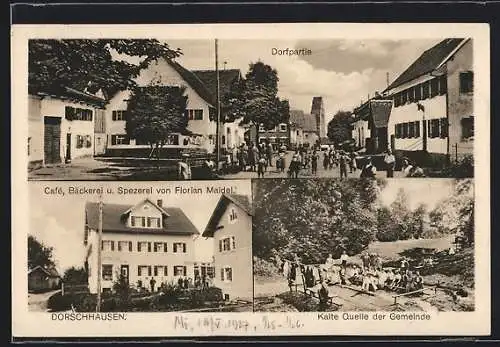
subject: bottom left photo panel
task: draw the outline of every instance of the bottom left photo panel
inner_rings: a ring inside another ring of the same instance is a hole
[[[69,311],[92,312],[253,312],[252,215],[251,181],[203,182],[29,182],[29,228],[27,238],[27,281],[28,311],[43,312],[60,312]]]

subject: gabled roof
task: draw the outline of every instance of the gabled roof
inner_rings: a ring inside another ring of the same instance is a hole
[[[89,104],[93,105],[97,107],[104,107],[106,100],[90,93],[81,91],[67,86],[61,86],[63,87],[53,88],[49,90],[34,90],[32,89],[28,92],[32,95],[45,96],[49,96],[64,100],[72,100],[85,102]]]
[[[127,233],[146,234],[184,235],[192,235],[200,233],[180,208],[172,207],[160,207],[153,203],[156,207],[160,209],[164,215],[164,225],[160,228],[146,228],[128,227],[125,222],[128,214],[133,207],[138,205],[111,204],[103,203],[103,216],[102,218],[103,232]],[[85,207],[87,224],[89,228],[97,230],[99,221],[99,203],[91,202],[87,202]],[[141,204],[147,201],[151,202],[151,200],[147,199],[138,204]]]
[[[222,216],[231,202],[239,207],[249,215],[253,215],[253,213],[250,202],[247,196],[242,195],[228,194],[223,194],[220,198],[212,214],[202,235],[202,236],[207,237],[213,237]]]
[[[397,78],[389,85],[386,90],[392,89],[410,81],[416,78],[431,72],[438,68],[465,39],[459,38],[447,38],[424,52]]]
[[[230,91],[233,82],[239,80],[241,77],[241,73],[239,69],[228,69],[226,70],[219,70],[219,86],[220,94],[221,98]],[[217,89],[217,76],[215,70],[191,70],[203,83],[210,92],[214,100],[216,99]]]
[[[216,101],[214,96],[211,92],[198,76],[191,71],[188,70],[178,63],[171,59],[165,58],[168,64],[174,68],[181,76],[195,91],[200,97],[212,106],[216,105]]]
[[[39,265],[34,268],[28,271],[28,275],[36,271],[40,271],[44,272],[47,276],[52,277],[60,277],[59,273],[58,272],[55,268],[51,267],[52,268],[45,268]]]
[[[317,132],[316,121],[315,115],[307,114],[300,110],[290,110],[290,115],[289,122],[292,127],[299,128],[303,129],[303,131],[308,132]]]
[[[376,128],[380,128],[387,127],[392,107],[392,100],[370,100],[370,109],[372,117],[373,124]]]

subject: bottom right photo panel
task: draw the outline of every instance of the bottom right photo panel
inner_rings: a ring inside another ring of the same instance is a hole
[[[278,179],[252,180],[254,205],[253,238],[254,312],[373,311],[393,311],[458,312],[475,310],[474,223],[474,179],[415,179]]]

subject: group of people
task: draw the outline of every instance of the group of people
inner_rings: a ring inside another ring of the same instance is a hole
[[[180,289],[191,289],[195,288],[200,289],[205,289],[211,286],[211,279],[209,276],[205,275],[202,277],[196,274],[194,280],[190,277],[184,276],[178,276],[176,280],[175,279],[173,283],[177,284]],[[166,282],[161,283],[158,287],[156,286],[157,282],[154,276],[149,279],[149,288],[145,288],[143,284],[142,280],[138,280],[137,284],[137,288],[142,289],[146,289],[153,293],[157,291],[162,289],[162,286],[166,284]]]

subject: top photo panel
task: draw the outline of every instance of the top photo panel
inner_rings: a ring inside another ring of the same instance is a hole
[[[129,180],[146,181],[321,177],[338,178],[369,177],[448,177],[474,177],[475,93],[474,37],[441,37],[420,39],[324,39],[304,40],[208,39],[196,40],[132,38],[122,39],[28,39],[28,93],[27,172],[29,180]]]

